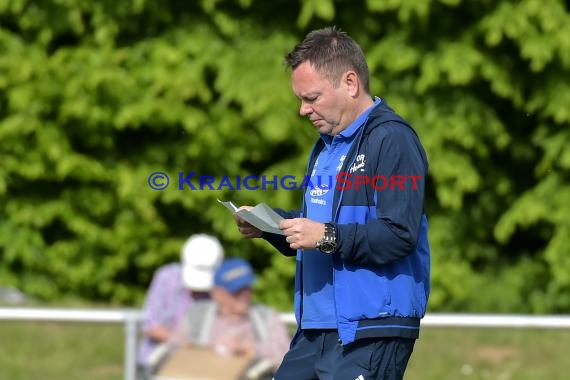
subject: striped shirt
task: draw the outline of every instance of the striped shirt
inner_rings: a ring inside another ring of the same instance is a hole
[[[156,270],[146,296],[142,326],[142,331],[144,332],[156,326],[163,326],[174,330],[177,325],[189,306],[194,302],[190,291],[184,286],[182,278],[182,266],[178,263],[172,263],[163,266]],[[143,365],[147,364],[148,357],[152,351],[156,348],[159,343],[143,335],[139,348],[138,359],[138,364]]]

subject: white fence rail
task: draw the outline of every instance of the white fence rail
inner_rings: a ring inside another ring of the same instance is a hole
[[[134,309],[116,309],[112,310],[80,309],[27,308],[26,308],[0,307],[0,320],[28,321],[79,322],[104,323],[124,323],[125,333],[124,380],[136,380],[136,355],[138,331],[138,325],[142,318],[142,311]],[[570,328],[570,315],[523,315],[469,314],[432,314],[427,315],[422,321],[422,326],[455,327],[519,328],[549,328],[566,329]],[[282,313],[281,317],[286,324],[295,324],[295,319],[293,313]]]
[[[137,346],[138,325],[142,318],[142,312],[139,310],[131,310],[127,309],[115,310],[79,309],[26,308],[0,308],[0,320],[35,321],[74,322],[109,323],[124,323],[125,337],[124,380],[135,380],[136,376],[136,354]]]

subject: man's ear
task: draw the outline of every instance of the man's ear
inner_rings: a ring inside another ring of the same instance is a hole
[[[356,97],[358,95],[359,91],[359,86],[360,84],[356,72],[350,70],[345,73],[343,77],[343,82],[347,89],[348,94],[352,97]]]

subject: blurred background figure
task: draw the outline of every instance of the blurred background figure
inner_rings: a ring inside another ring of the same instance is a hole
[[[278,313],[268,306],[252,303],[252,286],[255,281],[254,271],[248,262],[239,258],[231,258],[224,261],[215,273],[214,286],[211,292],[211,299],[198,301],[189,307],[176,331],[176,335],[171,342],[171,350],[178,346],[197,346],[210,348],[214,354],[230,357],[243,356],[250,359],[250,365],[246,370],[248,379],[271,379],[274,372],[280,364],[289,347],[290,337],[285,324],[281,320]],[[193,360],[190,352],[188,360]],[[225,368],[218,368],[222,372]]]
[[[11,286],[0,286],[0,305],[5,304],[9,304],[13,305],[26,303],[28,301],[28,297],[21,291],[15,287]]]
[[[217,238],[204,234],[196,234],[189,237],[183,246],[181,252],[181,262],[166,264],[156,270],[146,296],[142,326],[142,337],[137,360],[140,380],[148,378],[152,369],[149,362],[151,353],[163,342],[170,340],[174,329],[179,323],[181,318],[189,307],[198,300],[209,298],[213,283],[215,270],[220,266],[224,257],[224,250]]]

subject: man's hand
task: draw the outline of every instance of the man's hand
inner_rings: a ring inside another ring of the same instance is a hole
[[[219,339],[214,347],[215,351],[219,354],[223,356],[240,356],[244,355],[249,356],[254,356],[256,351],[254,345],[249,341],[243,337],[234,335],[230,333],[225,335]]]
[[[279,227],[284,233],[287,241],[292,249],[313,249],[316,247],[316,243],[324,237],[325,224],[321,223],[305,218],[295,218],[293,219],[285,219],[279,223]]]
[[[168,341],[173,338],[173,333],[171,329],[165,326],[161,325],[156,325],[145,331],[144,334],[145,335],[156,342],[164,342]]]
[[[241,235],[246,238],[258,238],[262,236],[262,231],[257,228],[253,226],[236,214],[234,212],[234,218],[236,222],[238,229]],[[244,209],[249,211],[254,207],[250,206],[242,206],[238,210]]]

